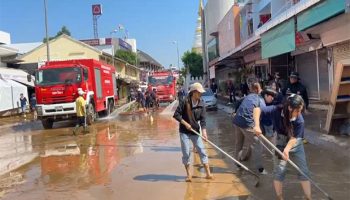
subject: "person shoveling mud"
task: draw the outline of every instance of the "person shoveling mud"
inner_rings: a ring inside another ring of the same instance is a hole
[[[178,106],[175,112],[173,117],[180,123],[180,128],[179,128],[181,144],[182,154],[182,161],[185,167],[187,175],[186,181],[191,183],[192,177],[190,170],[190,156],[191,152],[190,147],[190,140],[197,150],[199,154],[201,161],[204,166],[206,174],[206,179],[213,179],[213,175],[211,174],[208,162],[208,156],[205,150],[203,142],[201,137],[192,132],[193,129],[199,131],[200,127],[197,121],[199,121],[202,129],[202,134],[203,138],[207,139],[206,124],[206,114],[205,110],[204,103],[201,99],[201,94],[205,92],[202,85],[199,83],[195,83],[191,85],[188,97],[181,101],[180,101]]]

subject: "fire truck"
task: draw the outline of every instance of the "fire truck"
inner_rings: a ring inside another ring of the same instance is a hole
[[[85,92],[84,97],[86,101],[86,108],[87,112],[86,119],[86,123],[90,125],[100,114],[109,115],[113,110],[118,98],[116,81],[115,68],[113,67],[93,59],[75,59],[77,60],[55,61],[46,62],[45,65],[37,70],[35,76],[35,89],[37,101],[37,107],[38,119],[40,119],[44,128],[49,129],[53,127],[53,123],[59,121],[72,119],[76,118],[76,106],[75,101],[78,96],[78,90],[82,90]]]
[[[156,89],[156,94],[159,102],[172,102],[175,100],[176,94],[176,78],[173,73],[172,71],[156,71],[158,72],[153,72],[149,74],[148,81],[148,89],[151,90]]]

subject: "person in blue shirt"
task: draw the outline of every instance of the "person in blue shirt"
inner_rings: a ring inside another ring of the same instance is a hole
[[[244,99],[237,111],[233,119],[234,126],[236,135],[235,136],[235,156],[238,160],[243,161],[247,160],[250,156],[251,146],[253,151],[252,156],[258,170],[262,174],[267,174],[262,164],[261,160],[262,148],[257,137],[255,135],[261,134],[260,121],[261,108],[266,106],[265,102],[266,103],[271,103],[273,100],[275,95],[275,91],[268,89],[262,90],[259,83],[256,82],[251,85],[258,85],[259,87],[254,86],[258,90],[256,92],[248,95]]]
[[[22,114],[25,116],[26,109],[27,103],[28,102],[26,96],[25,98],[22,92],[20,95],[20,103]]]
[[[261,108],[261,113],[266,117],[272,119],[273,125],[277,133],[277,138],[276,145],[283,153],[283,158],[279,156],[279,161],[274,164],[274,186],[277,197],[279,200],[283,200],[282,189],[282,183],[285,177],[287,170],[287,160],[290,158],[305,174],[309,176],[309,171],[307,166],[305,153],[303,144],[304,130],[304,119],[301,113],[305,104],[303,98],[299,95],[293,94],[284,102],[283,107],[277,106],[269,106]],[[300,174],[298,175],[300,182],[305,195],[306,199],[311,200],[311,189],[310,182],[307,178]]]
[[[36,107],[37,101],[35,93],[33,93],[31,98],[30,101],[30,107],[33,112],[33,116],[36,121],[37,118],[37,114]]]

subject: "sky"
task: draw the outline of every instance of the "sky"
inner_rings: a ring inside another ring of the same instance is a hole
[[[105,37],[110,37],[110,32],[115,29],[121,24],[128,30],[129,38],[135,38],[137,41],[137,48],[142,50],[149,54],[167,68],[170,64],[177,66],[177,53],[176,46],[172,41],[177,41],[179,46],[180,62],[181,67],[181,56],[186,50],[191,50],[194,40],[199,0],[92,0],[47,0],[48,8],[48,22],[49,36],[54,36],[64,25],[68,28],[73,38],[79,39],[89,39],[94,37],[93,29],[92,12],[92,4],[102,4],[103,15],[98,18],[98,35],[100,38]],[[11,33],[11,43],[41,42],[45,36],[44,0],[0,0],[0,30]],[[117,37],[124,37],[124,33],[117,33]]]

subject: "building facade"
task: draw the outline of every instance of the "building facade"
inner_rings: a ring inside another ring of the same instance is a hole
[[[239,8],[239,26],[234,28],[234,33],[229,32],[235,17],[230,9],[217,24],[217,32],[207,32],[207,44],[208,55],[207,66],[215,66],[215,78],[217,82],[224,82],[228,79],[234,79],[235,75],[244,79],[251,77],[256,78],[266,85],[272,74],[278,72],[284,81],[283,86],[289,81],[289,74],[293,71],[299,72],[301,83],[305,85],[309,94],[309,98],[315,102],[329,104],[334,78],[335,68],[340,61],[350,58],[350,22],[349,5],[343,0],[243,0],[236,4]],[[211,29],[216,25],[210,24]],[[205,19],[211,16],[206,14]],[[239,38],[236,37],[239,32]]]

